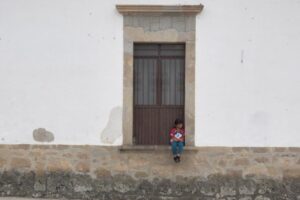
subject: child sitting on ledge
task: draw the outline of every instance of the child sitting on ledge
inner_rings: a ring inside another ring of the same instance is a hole
[[[170,133],[170,142],[172,149],[173,157],[174,155],[174,160],[176,163],[180,162],[180,155],[182,154],[184,145],[185,145],[185,132],[183,128],[183,121],[180,119],[176,119],[174,128],[171,129],[169,135]]]

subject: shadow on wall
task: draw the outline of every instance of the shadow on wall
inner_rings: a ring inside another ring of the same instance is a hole
[[[103,130],[100,135],[101,143],[106,144],[117,144],[121,143],[122,139],[122,107],[118,106],[112,109],[110,113],[108,122],[106,126]]]

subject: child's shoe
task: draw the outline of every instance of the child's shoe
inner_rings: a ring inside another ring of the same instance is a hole
[[[177,162],[180,162],[180,155],[178,155],[177,158]]]
[[[178,160],[177,162],[178,159],[178,156],[174,156],[174,160],[177,164]]]

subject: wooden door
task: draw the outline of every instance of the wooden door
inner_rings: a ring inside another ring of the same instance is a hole
[[[134,47],[134,126],[134,143],[142,145],[165,145],[169,143],[169,131],[172,127],[176,118],[184,119],[184,80],[185,46],[184,44],[135,44]]]

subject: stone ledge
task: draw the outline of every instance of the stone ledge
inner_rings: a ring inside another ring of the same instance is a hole
[[[124,14],[128,14],[147,13],[175,13],[192,14],[196,14],[201,12],[204,6],[201,4],[197,5],[116,5],[116,7],[119,13]]]
[[[118,147],[121,152],[126,152],[135,151],[133,152],[140,151],[142,152],[147,151],[170,151],[171,149],[172,148],[168,145],[123,145]],[[195,152],[200,150],[199,147],[189,146],[185,146],[184,149],[184,151],[193,151]]]

